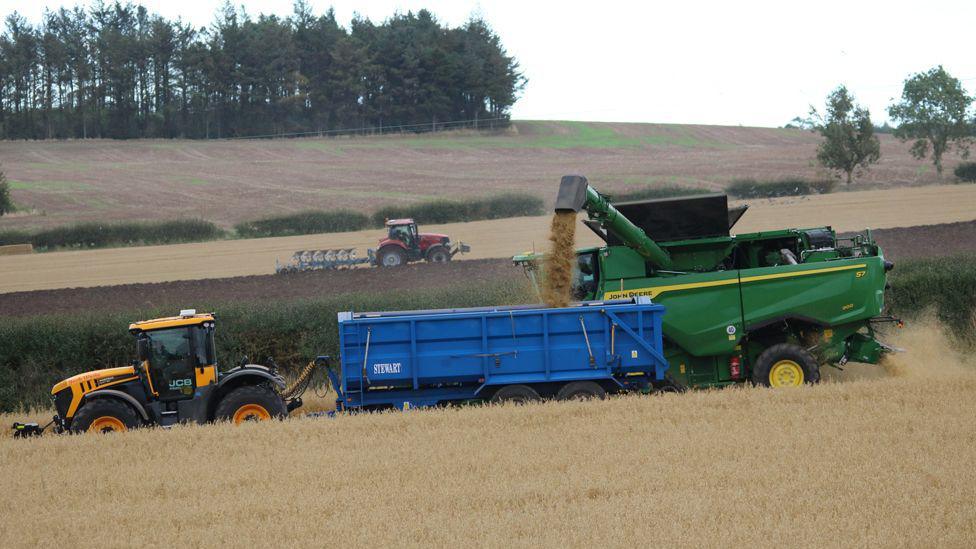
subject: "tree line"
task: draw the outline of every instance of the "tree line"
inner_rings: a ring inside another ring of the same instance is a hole
[[[37,26],[15,12],[7,17],[5,32],[0,38],[0,138],[213,138],[399,126],[431,128],[450,121],[508,120],[509,110],[526,81],[515,58],[507,54],[497,34],[478,16],[455,28],[444,26],[427,10],[396,14],[379,25],[356,15],[347,29],[337,22],[333,9],[315,16],[305,0],[297,0],[291,16],[260,15],[256,18],[226,2],[210,27],[197,29],[180,20],[169,20],[131,3],[96,3],[87,9],[79,7],[46,12]]]
[[[969,148],[976,140],[976,115],[971,108],[976,99],[967,93],[960,80],[952,76],[941,65],[912,75],[904,81],[901,97],[889,106],[887,112],[897,126],[891,128],[886,121],[882,128],[872,124],[869,110],[857,105],[853,94],[842,84],[828,95],[824,113],[811,106],[808,118],[797,117],[784,127],[812,130],[820,133],[823,139],[817,150],[816,158],[820,165],[844,175],[849,185],[856,175],[866,170],[880,159],[880,143],[875,133],[892,133],[904,142],[912,141],[910,152],[917,160],[931,157],[939,178],[943,173],[943,155],[954,148],[965,158],[969,155]]]

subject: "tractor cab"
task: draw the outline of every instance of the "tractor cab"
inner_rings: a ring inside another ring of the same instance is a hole
[[[192,398],[197,387],[205,387],[217,380],[217,367],[214,346],[215,319],[212,314],[198,314],[191,310],[181,312],[181,316],[137,322],[130,325],[129,330],[136,337],[139,360],[150,392],[162,401],[171,401]]]
[[[419,248],[420,243],[417,225],[413,219],[407,218],[405,219],[397,219],[387,220],[385,224],[388,229],[388,233],[387,240],[394,240],[402,242],[407,248],[414,249]]]

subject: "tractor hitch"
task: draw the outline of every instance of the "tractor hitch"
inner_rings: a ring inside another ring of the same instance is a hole
[[[14,438],[27,438],[35,436],[40,436],[44,431],[46,427],[41,427],[36,423],[23,423],[15,422],[12,427],[14,434]]]

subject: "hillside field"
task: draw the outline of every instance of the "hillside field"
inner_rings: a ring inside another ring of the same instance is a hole
[[[657,185],[679,185],[719,190],[733,178],[822,177],[812,160],[820,137],[807,131],[765,128],[682,125],[516,121],[508,131],[495,134],[461,132],[427,135],[261,140],[130,140],[9,141],[0,146],[0,163],[11,183],[13,199],[23,212],[0,218],[0,230],[51,227],[82,221],[206,219],[228,228],[236,222],[309,209],[349,208],[369,212],[382,205],[407,203],[434,198],[463,198],[516,190],[536,193],[551,203],[558,178],[566,173],[583,173],[604,192],[631,190]],[[932,164],[911,158],[908,144],[881,134],[882,160],[857,184],[866,187],[935,182]],[[949,172],[959,159],[947,155],[946,164]]]
[[[141,545],[274,546],[287,547],[329,544],[383,546],[469,545],[498,547],[581,546],[585,545],[715,547],[837,547],[841,546],[970,547],[976,533],[976,452],[976,374],[971,360],[951,354],[932,323],[906,327],[892,342],[911,350],[885,368],[852,364],[820,385],[793,390],[747,388],[616,398],[603,402],[546,403],[519,407],[475,407],[301,419],[245,425],[188,426],[171,430],[147,429],[118,435],[48,436],[28,441],[0,438],[1,477],[0,524],[6,547],[66,546],[121,547],[138,538]],[[96,530],[79,536],[79,525],[88,523],[101,516]]]

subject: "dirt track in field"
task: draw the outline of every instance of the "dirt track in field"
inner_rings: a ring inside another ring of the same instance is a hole
[[[315,296],[362,292],[377,288],[387,290],[405,290],[442,287],[454,285],[473,285],[504,280],[524,280],[524,273],[507,259],[482,259],[453,262],[445,265],[413,264],[396,270],[380,269],[363,269],[309,272],[285,276],[269,275],[69,289],[61,289],[8,293],[0,296],[0,316],[21,317],[57,313],[73,313],[92,311],[148,310],[167,307],[174,309],[192,307],[204,308],[222,303],[246,301],[251,302],[294,300]],[[964,253],[976,253],[976,221],[880,230],[873,233],[887,257],[897,263],[901,260]]]
[[[236,240],[176,245],[61,252],[0,257],[0,293],[46,289],[100,286],[272,274],[276,260],[287,261],[295,250],[337,247],[357,247],[363,255],[367,246],[375,246],[382,230],[245,240]],[[805,197],[750,201],[750,209],[735,228],[738,233],[784,228],[832,225],[838,232],[968,221],[976,218],[976,185],[948,185],[852,192]],[[550,216],[541,216],[427,226],[423,230],[448,234],[456,241],[464,241],[473,247],[466,259],[501,258],[525,251],[545,251]],[[599,241],[588,229],[577,230],[577,246],[596,245]]]

